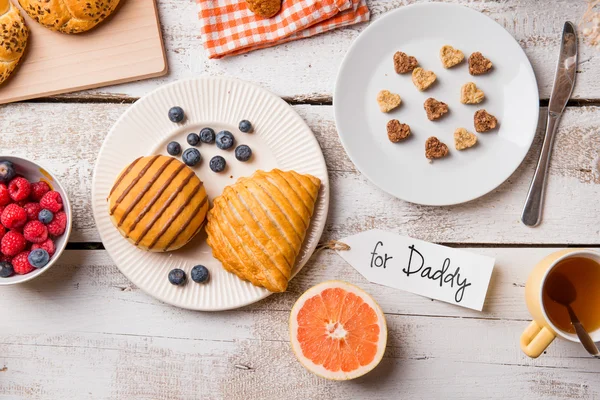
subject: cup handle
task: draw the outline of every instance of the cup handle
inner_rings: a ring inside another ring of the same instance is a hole
[[[538,358],[543,352],[552,342],[556,337],[554,333],[546,327],[540,327],[536,321],[532,321],[521,335],[520,342],[521,350],[528,356],[532,358]]]

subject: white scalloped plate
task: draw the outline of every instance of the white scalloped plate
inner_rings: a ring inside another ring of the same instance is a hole
[[[166,155],[166,143],[176,139],[184,149],[188,147],[186,135],[207,126],[217,131],[224,129],[230,130],[236,138],[236,144],[247,144],[253,149],[253,157],[248,163],[236,161],[233,151],[220,150],[214,145],[201,144],[197,147],[202,154],[202,162],[193,169],[204,183],[211,200],[222,192],[224,187],[236,181],[239,177],[251,175],[257,169],[269,170],[276,168],[311,174],[321,179],[322,186],[310,228],[293,272],[293,276],[305,265],[315,248],[325,226],[329,202],[329,188],[327,171],[322,152],[311,130],[298,114],[280,98],[257,86],[236,79],[215,77],[180,81],[159,88],[135,103],[122,115],[109,132],[99,153],[93,176],[92,194],[94,218],[105,247],[121,272],[138,287],[159,300],[183,308],[208,311],[226,310],[244,306],[265,298],[272,293],[242,280],[224,270],[219,261],[213,258],[203,230],[188,244],[179,250],[167,253],[150,253],[137,248],[121,236],[109,219],[106,198],[119,172],[137,157],[161,153]],[[211,278],[207,284],[198,284],[190,280],[186,285],[179,287],[171,285],[166,277],[172,268],[181,268],[189,274],[193,265],[203,264],[210,270]],[[176,105],[182,106],[187,116],[183,124],[173,124],[167,117],[168,109]],[[227,160],[227,169],[219,174],[212,172],[208,166],[208,160],[219,153]],[[246,134],[239,131],[237,125],[241,119],[248,119],[254,125],[254,133]]]

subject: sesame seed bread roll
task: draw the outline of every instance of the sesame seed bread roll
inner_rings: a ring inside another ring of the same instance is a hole
[[[0,84],[6,80],[16,68],[20,60],[23,55],[28,41],[29,31],[18,9],[8,0],[0,0],[0,25],[1,29],[0,50]]]
[[[213,252],[213,256],[218,259],[226,270],[235,274],[242,279],[273,292],[282,292],[286,290],[294,266],[310,224],[321,183],[319,179],[313,176],[300,174],[294,171],[283,171],[276,169],[269,172],[257,171],[249,178],[241,178],[235,183],[225,188],[222,194],[214,199],[212,208],[208,214],[206,231],[208,235],[207,241]]]
[[[29,16],[47,28],[52,30],[70,34],[84,32],[90,30],[110,15],[111,15],[119,3],[119,0],[18,0],[21,6]]]
[[[135,160],[121,172],[109,194],[108,207],[111,220],[121,234],[131,242],[142,249],[154,252],[163,252],[175,250],[185,245],[201,230],[204,225],[209,205],[206,191],[202,182],[191,169],[178,160],[172,157],[158,155],[154,156],[141,157]]]

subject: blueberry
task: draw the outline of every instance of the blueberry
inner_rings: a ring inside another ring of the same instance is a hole
[[[181,146],[178,142],[174,141],[173,141],[168,144],[167,149],[168,154],[172,155],[173,156],[178,156],[180,153],[181,155]]]
[[[194,146],[198,145],[200,142],[200,137],[195,133],[190,133],[187,137],[187,141],[189,145]]]
[[[215,156],[211,159],[209,164],[210,168],[213,172],[222,172],[225,168],[226,164],[226,160],[221,156],[216,155],[218,156]]]
[[[207,281],[209,278],[209,271],[205,266],[201,265],[197,265],[192,268],[191,272],[191,276],[192,280],[198,283],[202,283]]]
[[[178,106],[174,106],[176,107],[173,107],[169,110],[168,115],[169,119],[173,122],[176,123],[182,122],[184,118],[184,112],[182,108]]]
[[[201,160],[201,155],[199,151],[197,149],[193,148],[188,148],[190,149],[186,149],[183,153],[182,158],[185,164],[189,166],[194,166],[200,162]]]
[[[200,132],[200,138],[202,142],[207,143],[214,143],[215,139],[215,133],[213,129],[209,128],[203,128]]]
[[[42,209],[38,214],[38,220],[44,224],[48,224],[53,220],[54,214],[50,211],[46,209]]]
[[[180,269],[174,269],[169,272],[168,277],[170,283],[174,285],[183,285],[186,281],[186,275],[184,271]]]
[[[43,249],[35,249],[30,252],[28,256],[28,260],[31,265],[36,268],[41,268],[45,266],[46,266],[50,259],[49,255],[47,251]]]
[[[234,138],[231,132],[225,130],[220,132],[216,135],[216,144],[219,149],[221,149],[225,150],[231,148],[234,144]]]
[[[248,161],[251,157],[252,155],[252,151],[249,146],[245,145],[241,145],[235,148],[235,156],[237,160],[244,162]]]
[[[4,160],[5,161],[0,161],[0,182],[9,182],[15,177],[16,173],[14,165],[12,162]]]
[[[239,130],[242,132],[246,133],[250,133],[253,131],[253,127],[251,123],[247,120],[241,120],[239,124]]]
[[[0,278],[6,278],[11,276],[14,272],[12,265],[8,262],[6,261],[2,261],[4,262],[0,262]]]

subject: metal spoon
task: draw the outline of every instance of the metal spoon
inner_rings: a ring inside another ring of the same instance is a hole
[[[558,272],[554,272],[549,278],[547,283],[548,287],[548,294],[552,300],[566,307],[567,309],[573,326],[579,339],[586,350],[593,356],[600,359],[600,352],[594,342],[577,317],[571,305],[575,300],[577,295],[576,290],[571,281],[565,276]]]

